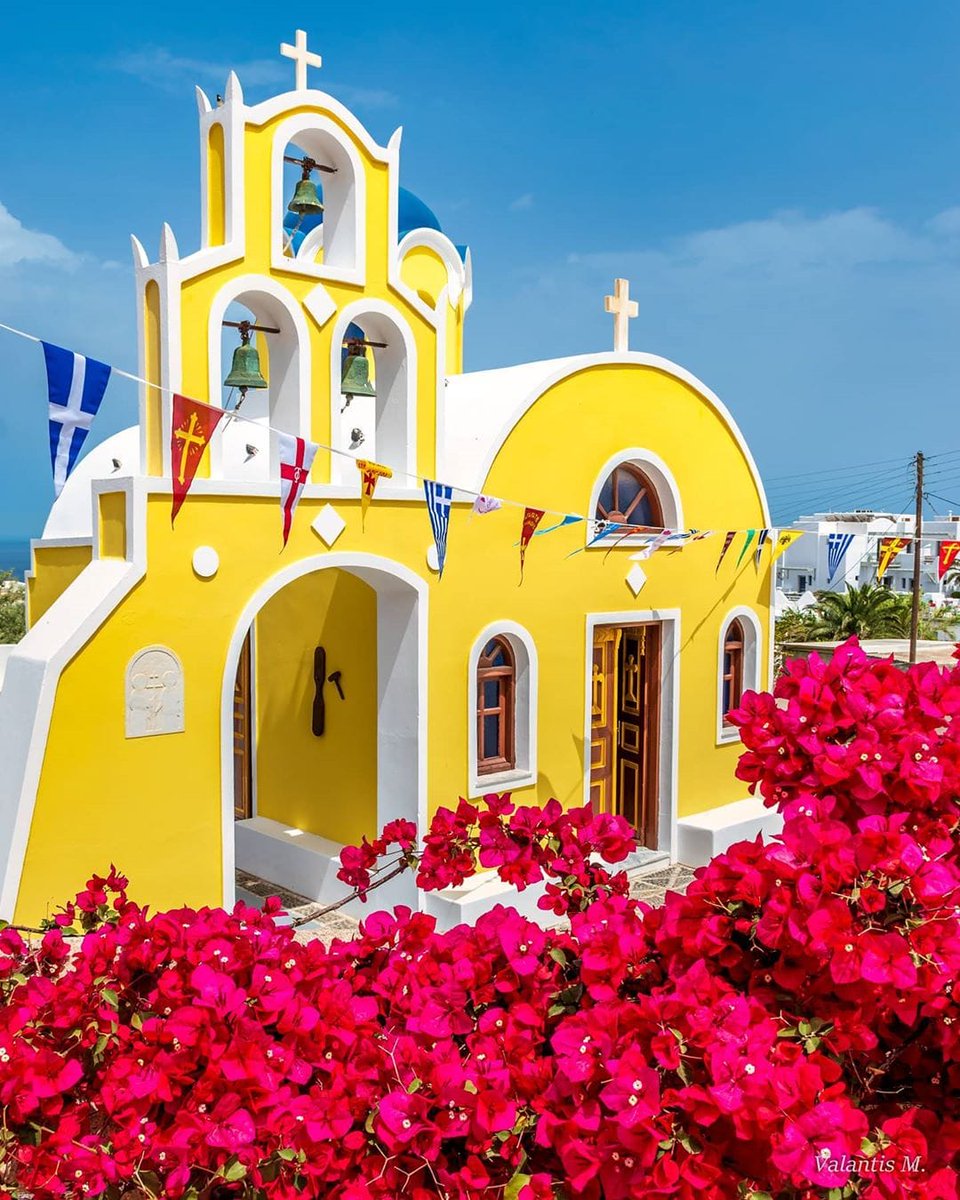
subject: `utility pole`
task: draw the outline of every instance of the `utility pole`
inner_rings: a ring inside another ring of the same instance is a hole
[[[924,454],[918,451],[915,457],[916,475],[914,549],[914,574],[913,579],[909,661],[912,665],[916,663],[921,589],[921,548],[922,526],[924,460]]]

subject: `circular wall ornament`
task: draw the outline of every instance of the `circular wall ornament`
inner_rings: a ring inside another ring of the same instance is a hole
[[[214,548],[207,546],[200,546],[194,551],[192,562],[193,569],[197,576],[204,579],[209,579],[216,575],[219,568],[219,556]]]
[[[426,554],[426,559],[428,567],[434,573],[439,572],[439,562],[436,544],[431,544],[428,548]]]

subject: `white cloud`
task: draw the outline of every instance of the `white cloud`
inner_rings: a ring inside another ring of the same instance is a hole
[[[522,194],[512,201],[509,206],[510,210],[515,211],[522,211],[531,209],[534,204],[534,195],[529,192]]]
[[[165,47],[153,46],[140,51],[122,54],[111,61],[110,65],[115,69],[170,92],[180,92],[198,82],[222,91],[231,70],[235,71],[242,86],[271,87],[281,92],[293,87],[295,66],[288,58],[254,59],[236,63],[221,62],[174,55]],[[387,108],[395,106],[399,98],[386,89],[357,86],[349,84],[339,85],[314,71],[310,77],[316,86],[330,93],[347,105],[371,108]]]
[[[54,236],[27,228],[0,202],[0,269],[26,263],[42,263],[69,268],[75,267],[80,261],[80,257],[72,252]]]

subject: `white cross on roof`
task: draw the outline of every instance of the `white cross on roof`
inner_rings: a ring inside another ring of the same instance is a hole
[[[296,67],[295,84],[296,90],[303,90],[307,88],[307,66],[322,67],[322,59],[320,55],[307,51],[307,35],[305,31],[298,29],[295,35],[295,44],[282,43],[280,47],[280,55],[293,59]]]
[[[605,297],[605,311],[614,315],[614,351],[627,351],[629,347],[629,320],[638,315],[638,303],[629,299],[629,281],[619,278],[615,280],[614,295]]]

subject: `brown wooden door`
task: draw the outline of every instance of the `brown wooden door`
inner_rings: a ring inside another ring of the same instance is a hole
[[[252,727],[251,696],[251,637],[249,631],[241,649],[235,683],[233,713],[234,798],[234,810],[235,820],[243,820],[252,817],[252,760],[251,749]]]
[[[637,830],[643,845],[652,849],[657,848],[658,818],[659,676],[659,627],[652,625],[622,629],[618,650],[617,677],[617,812],[628,820]]]
[[[596,812],[614,813],[614,731],[616,647],[619,631],[611,627],[595,629],[592,666],[591,695],[591,752],[590,799]]]
[[[620,814],[636,828],[642,845],[655,850],[658,844],[659,741],[660,729],[660,629],[657,624],[632,627],[599,627],[595,630],[591,690],[591,756],[590,797],[596,811]]]

